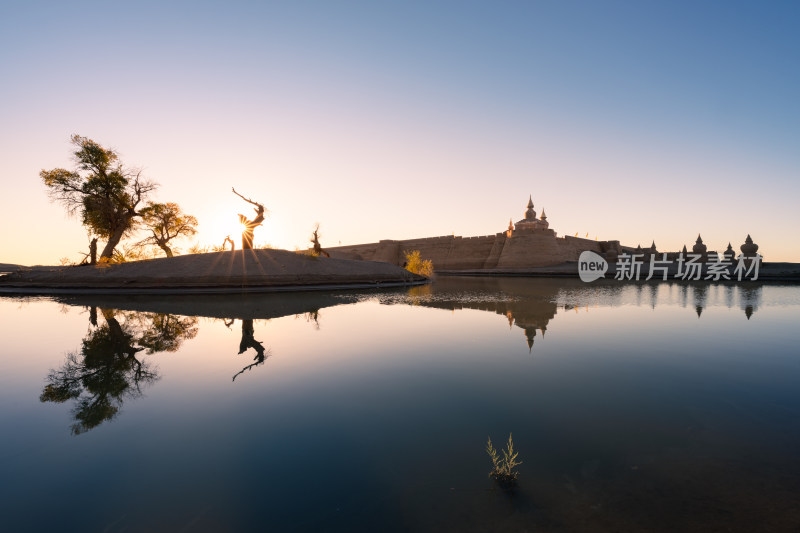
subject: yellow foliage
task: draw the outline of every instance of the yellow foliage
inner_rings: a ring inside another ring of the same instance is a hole
[[[404,251],[406,266],[405,264],[405,269],[413,273],[427,277],[432,277],[434,272],[433,265],[431,260],[421,260],[420,250]]]

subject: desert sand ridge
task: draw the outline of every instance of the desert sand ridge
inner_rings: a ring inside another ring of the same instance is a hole
[[[361,287],[424,283],[426,278],[411,273],[397,266],[381,262],[313,257],[283,250],[260,249],[196,254],[111,265],[23,269],[0,278],[0,292],[26,292],[33,289],[74,290],[109,290],[135,293],[141,291],[166,290],[197,291],[212,290],[284,290],[290,288],[299,289],[326,286],[348,286]]]

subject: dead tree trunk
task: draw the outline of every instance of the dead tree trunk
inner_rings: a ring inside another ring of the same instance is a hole
[[[242,234],[242,249],[253,249],[254,233],[254,229],[262,224],[265,218],[265,207],[261,204],[243,196],[237,192],[232,187],[232,192],[247,202],[253,205],[256,216],[254,219],[250,220],[244,215],[238,214],[240,222],[244,227]]]
[[[329,253],[322,248],[319,239],[319,224],[316,224],[314,231],[313,230],[311,241],[313,245],[313,255],[318,256],[330,257]]]
[[[89,251],[89,255],[90,265],[95,265],[97,261],[97,239],[95,236],[90,242]]]

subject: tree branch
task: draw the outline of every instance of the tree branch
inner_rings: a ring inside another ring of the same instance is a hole
[[[235,188],[232,187],[232,192],[247,202],[261,209],[265,209],[263,205],[245,197],[236,191],[235,192]]]

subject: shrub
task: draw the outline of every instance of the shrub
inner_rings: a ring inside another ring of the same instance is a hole
[[[124,246],[121,250],[117,247],[114,251],[111,259],[107,261],[108,263],[115,264],[152,259],[155,258],[156,254],[155,250],[150,247],[144,246],[140,246],[135,244],[130,246]]]
[[[198,254],[207,253],[210,251],[224,251],[224,246],[225,245],[218,247],[222,249],[212,249],[208,246],[203,246],[198,243],[194,243],[188,250],[188,254]]]
[[[490,437],[487,441],[486,451],[492,462],[493,467],[488,476],[502,483],[509,484],[516,482],[518,477],[518,473],[514,468],[522,464],[522,461],[517,461],[518,453],[514,451],[513,443],[511,434],[509,434],[506,450],[502,450],[502,459],[493,445]]]
[[[427,277],[432,277],[434,272],[433,265],[431,260],[422,260],[418,249],[413,251],[404,251],[405,259],[405,269],[413,273]]]

